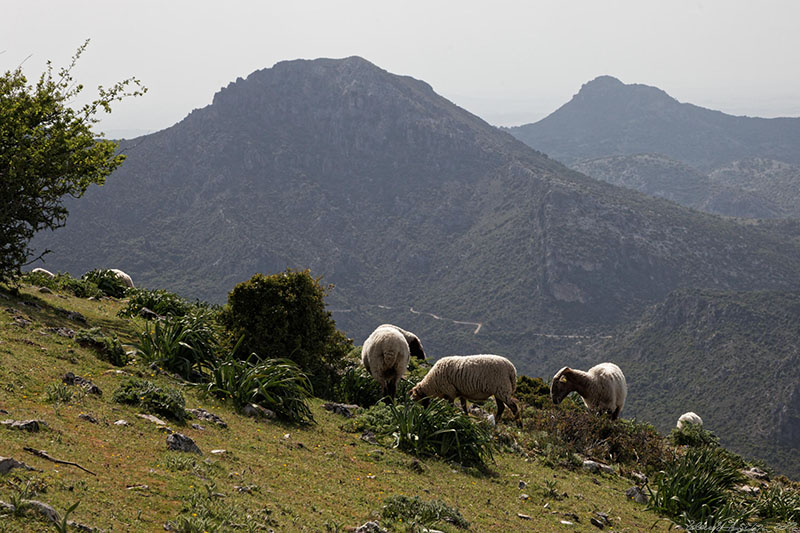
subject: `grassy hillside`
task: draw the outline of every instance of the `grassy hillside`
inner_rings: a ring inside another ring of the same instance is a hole
[[[124,303],[114,299],[86,300],[63,294],[44,294],[32,287],[23,287],[19,295],[0,287],[0,372],[2,418],[43,420],[46,424],[38,433],[0,428],[0,455],[24,462],[37,470],[15,469],[0,477],[0,501],[13,504],[27,498],[47,502],[61,513],[77,502],[81,502],[68,518],[105,531],[161,531],[167,523],[174,531],[346,531],[375,519],[391,531],[422,531],[420,524],[443,531],[596,531],[590,520],[607,515],[614,531],[668,530],[670,522],[623,495],[635,482],[618,474],[589,474],[556,433],[566,434],[593,418],[568,408],[547,411],[529,406],[523,428],[504,424],[493,430],[497,449],[487,469],[466,468],[437,459],[417,459],[386,444],[365,441],[354,423],[324,409],[322,399],[309,402],[316,423],[300,426],[242,417],[228,403],[204,396],[195,388],[132,360],[121,369],[99,359],[97,352],[64,335],[94,327],[126,344],[134,341],[143,321],[117,317]],[[139,409],[112,401],[113,393],[131,376],[146,378],[161,387],[180,390],[188,408],[204,407],[227,421],[227,429],[206,421],[168,422],[169,427],[194,439],[203,455],[166,450],[166,430],[137,416]],[[7,512],[0,503],[0,531],[52,531],[54,526],[31,511]],[[89,394],[76,387],[59,386],[66,371],[88,378],[102,390],[102,395]],[[451,520],[422,519],[409,510],[416,501]],[[634,424],[601,422],[599,427],[614,427],[618,434],[650,434]],[[75,463],[92,473],[70,465],[52,463],[24,449],[45,450],[51,457]],[[616,472],[629,473],[646,467],[631,462],[614,467]],[[595,449],[594,458],[604,459],[600,441],[585,445],[584,450]],[[536,398],[530,386],[519,389],[520,400]],[[637,451],[643,458],[652,445],[641,444]],[[81,415],[91,415],[96,422],[84,420]],[[114,424],[126,419],[128,426]]]

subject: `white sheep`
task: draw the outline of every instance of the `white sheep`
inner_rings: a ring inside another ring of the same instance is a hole
[[[702,418],[694,412],[686,412],[680,416],[677,422],[677,428],[680,429],[686,424],[693,424],[698,426],[702,426],[703,424]]]
[[[395,398],[397,385],[407,370],[410,357],[410,348],[405,336],[398,327],[388,324],[384,324],[375,329],[366,340],[362,347],[362,363],[366,369],[381,386],[383,395]]]
[[[406,340],[409,346],[410,356],[415,357],[424,361],[427,358],[420,339],[416,335],[395,325],[389,324],[383,324],[378,328],[389,327],[394,328],[402,334]]]
[[[582,398],[587,408],[596,413],[609,412],[613,420],[618,418],[624,406],[627,393],[627,385],[624,375],[619,367],[612,363],[607,362],[596,365],[587,371],[583,371],[564,367],[555,374],[551,386],[551,397],[554,403],[558,404],[571,392],[576,391]]]
[[[411,391],[411,398],[416,401],[423,401],[425,405],[430,397],[444,398],[451,402],[460,397],[462,409],[467,412],[466,401],[483,401],[494,395],[497,406],[496,419],[499,423],[506,405],[510,408],[516,418],[518,411],[516,401],[511,397],[516,389],[516,368],[507,358],[497,355],[481,354],[477,355],[444,357],[437,361],[423,379]]]
[[[31,270],[31,273],[39,273],[44,275],[48,277],[49,278],[53,278],[56,276],[48,270],[41,268],[38,267]]]
[[[110,271],[114,273],[117,277],[119,279],[123,282],[126,287],[133,288],[134,286],[132,279],[127,273],[118,269],[110,269]]]

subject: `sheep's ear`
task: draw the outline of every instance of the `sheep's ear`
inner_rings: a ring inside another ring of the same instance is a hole
[[[559,382],[563,383],[567,383],[568,381],[566,377],[562,375],[560,379],[559,378]]]

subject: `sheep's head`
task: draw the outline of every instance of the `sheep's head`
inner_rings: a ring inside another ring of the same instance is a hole
[[[430,401],[431,400],[427,397],[427,393],[422,389],[419,383],[412,388],[410,392],[410,396],[413,401],[422,403],[426,408]]]
[[[411,356],[419,359],[424,361],[427,358],[422,345],[418,337],[414,336],[407,340]]]
[[[551,398],[554,404],[558,404],[571,392],[575,390],[575,389],[569,378],[571,371],[570,367],[565,367],[558,371],[553,378],[551,386]]]

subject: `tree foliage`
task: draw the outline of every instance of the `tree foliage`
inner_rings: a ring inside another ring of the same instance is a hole
[[[143,94],[146,90],[135,77],[123,80],[108,88],[98,87],[98,95],[94,100],[77,109],[69,106],[83,90],[83,85],[74,82],[72,71],[88,44],[88,39],[77,51],[69,65],[54,74],[52,64],[48,62],[46,70],[35,84],[29,83],[21,68],[5,72],[0,78],[0,280],[8,278],[29,262],[34,253],[28,246],[33,234],[42,229],[55,229],[64,225],[68,212],[62,203],[65,196],[81,197],[92,183],[102,185],[106,177],[123,162],[125,156],[116,152],[117,144],[94,132],[92,128],[99,120],[96,115],[101,111],[109,113],[113,102]]]
[[[222,322],[235,340],[243,337],[240,354],[255,354],[262,359],[291,359],[311,378],[315,394],[322,397],[331,392],[332,371],[338,367],[352,347],[352,342],[337,330],[330,313],[325,308],[324,296],[327,290],[307,270],[299,271],[288,269],[284,272],[268,276],[257,274],[250,279],[237,285],[228,295],[228,301],[222,315]]]

